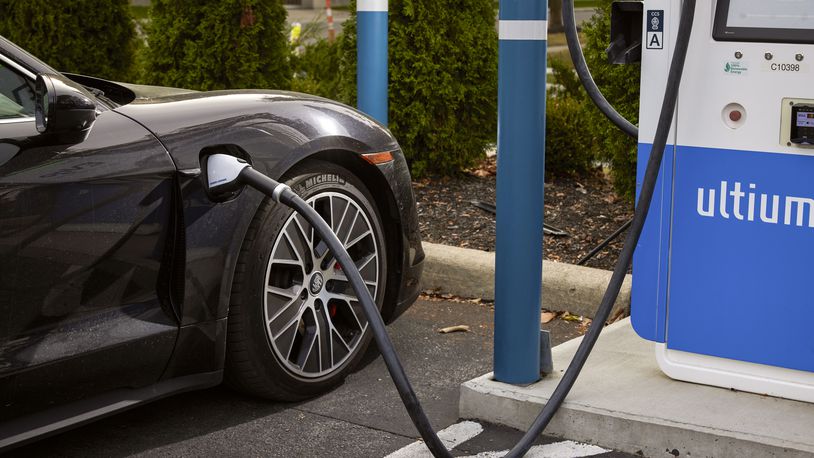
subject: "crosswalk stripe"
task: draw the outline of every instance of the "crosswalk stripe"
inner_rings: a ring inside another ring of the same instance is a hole
[[[526,454],[524,458],[583,458],[602,454],[610,451],[597,446],[568,440],[554,443],[533,446]],[[445,447],[450,450],[482,433],[484,428],[478,422],[464,421],[450,426],[439,432],[438,435]],[[433,458],[423,441],[417,441],[384,457],[386,458]],[[508,450],[501,451],[488,451],[461,458],[500,458],[507,454]]]
[[[449,450],[466,441],[478,435],[483,431],[483,427],[478,423],[470,421],[464,421],[450,426],[439,432],[438,435],[445,447]],[[423,441],[417,441],[387,456],[386,458],[432,458],[432,455],[426,446]]]
[[[579,443],[572,441],[564,441],[560,442],[534,446],[526,453],[525,458],[583,458],[606,453],[610,451],[597,446]],[[508,453],[508,449],[498,452],[484,452],[468,457],[462,458],[499,458],[504,456]]]

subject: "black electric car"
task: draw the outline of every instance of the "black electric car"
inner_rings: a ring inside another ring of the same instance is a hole
[[[423,257],[408,169],[397,143],[387,129],[369,117],[336,102],[297,93],[270,91],[201,92],[120,84],[79,75],[61,74],[0,36],[0,449],[8,447],[173,393],[216,385],[224,381],[244,392],[277,400],[296,400],[315,395],[341,382],[363,353],[370,339],[369,327],[342,270],[306,221],[250,188],[215,202],[207,195],[201,177],[201,159],[212,153],[225,153],[248,160],[257,170],[288,184],[323,216],[347,247],[386,320],[392,321],[416,299]]]

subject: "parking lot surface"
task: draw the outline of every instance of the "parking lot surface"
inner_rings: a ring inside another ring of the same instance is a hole
[[[269,402],[245,396],[223,387],[179,395],[137,408],[13,451],[10,456],[118,457],[133,456],[383,457],[391,455],[396,458],[429,457],[423,444],[415,444],[419,437],[403,407],[381,359],[371,350],[360,369],[333,391],[310,401],[292,404]],[[491,371],[493,306],[481,304],[424,299],[388,328],[408,374],[436,430],[447,429],[457,443],[451,452],[457,456],[496,457],[517,441],[523,433],[509,428],[486,424],[465,422],[458,418],[458,389],[462,382]],[[622,457],[630,456],[556,438],[542,437],[530,456],[579,457],[583,456]],[[578,324],[556,320],[543,326],[550,329],[555,345],[578,335]],[[440,334],[439,328],[468,324],[470,332]]]

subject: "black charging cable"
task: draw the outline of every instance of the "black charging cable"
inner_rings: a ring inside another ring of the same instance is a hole
[[[374,338],[404,405],[414,424],[428,447],[435,457],[452,457],[434,431],[430,422],[423,409],[407,376],[386,330],[384,322],[368,289],[355,264],[347,252],[343,244],[334,233],[332,229],[316,211],[286,185],[279,183],[250,167],[245,167],[238,176],[237,181],[255,188],[277,201],[290,207],[307,220],[326,244],[342,268],[360,303],[373,333]]]
[[[682,8],[678,34],[670,69],[654,141],[648,161],[631,228],[627,235],[623,249],[616,263],[611,279],[590,327],[580,344],[565,373],[545,406],[521,440],[506,456],[514,458],[523,456],[551,420],[573,386],[610,315],[633,257],[634,252],[648,215],[668,138],[671,128],[693,25],[696,6],[696,0],[684,0]]]
[[[684,0],[676,44],[669,73],[665,94],[654,142],[648,162],[634,218],[623,249],[617,262],[607,289],[591,325],[564,375],[548,402],[523,437],[505,456],[509,458],[519,458],[527,452],[551,420],[564,401],[580,373],[608,318],[618,295],[648,214],[677,103],[678,92],[690,39],[697,0]],[[371,331],[406,409],[426,445],[435,457],[448,457],[452,456],[433,429],[404,370],[373,299],[354,263],[341,242],[318,213],[288,187],[264,175],[241,161],[240,171],[233,183],[252,186],[275,200],[292,208],[308,221],[328,246],[343,269],[359,301],[371,327]],[[227,179],[211,180],[210,187]]]
[[[575,16],[574,0],[567,0],[563,2],[562,11],[563,24],[570,55],[576,72],[582,84],[592,101],[609,120],[623,132],[634,139],[638,139],[638,128],[625,118],[608,102],[595,82],[585,60],[579,39]]]

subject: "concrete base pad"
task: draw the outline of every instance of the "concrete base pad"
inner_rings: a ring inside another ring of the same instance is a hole
[[[545,433],[650,457],[675,456],[702,457],[814,457],[814,405],[718,388],[675,381],[664,375],[657,366],[653,344],[638,338],[628,319],[608,327],[604,331],[568,398]],[[521,387],[494,382],[491,373],[463,383],[460,396],[460,418],[479,419],[526,430],[551,395],[581,340],[576,339],[554,348],[555,374],[531,386]]]

